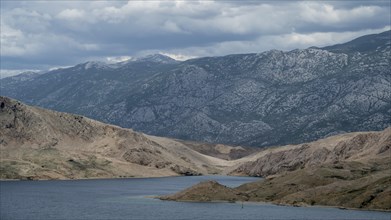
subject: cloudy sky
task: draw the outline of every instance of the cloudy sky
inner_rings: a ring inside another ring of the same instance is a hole
[[[345,42],[362,35],[390,30],[390,1],[255,1],[82,1],[32,1],[23,1],[1,0],[1,77],[24,70],[47,70],[52,68],[73,65],[90,60],[118,61],[131,57],[157,53],[165,54],[177,59],[184,59],[205,56],[216,56],[237,53],[249,53],[260,52],[271,49],[288,50],[313,46],[322,46]]]

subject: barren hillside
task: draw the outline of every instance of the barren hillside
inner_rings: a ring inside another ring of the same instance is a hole
[[[233,164],[227,161],[202,154],[189,148],[183,143],[175,140],[145,135],[132,130],[102,123],[77,115],[62,113],[29,106],[17,101],[4,97],[0,97],[0,148],[1,152],[0,159],[1,163],[0,167],[1,179],[63,179],[88,178],[137,177],[168,176],[173,175],[191,175],[220,173],[226,167]]]
[[[391,127],[381,132],[369,132],[351,133],[335,136],[309,143],[298,145],[291,145],[267,149],[247,157],[236,160],[237,164],[225,171],[233,175],[264,176],[266,180],[248,183],[233,189],[210,183],[203,183],[173,195],[161,197],[166,200],[187,201],[218,201],[222,200],[233,201],[244,201],[269,202],[299,206],[308,205],[323,205],[362,209],[379,210],[391,210]],[[220,195],[230,195],[225,198]]]
[[[238,167],[233,167],[231,174],[247,175],[252,176],[267,176],[281,173],[287,171],[291,171],[308,167],[316,167],[325,164],[336,164],[342,162],[357,162],[367,164],[379,160],[388,161],[391,166],[391,128],[388,128],[383,131],[377,132],[361,132],[349,133],[333,136],[308,143],[296,145],[290,145],[266,149],[258,153],[245,158],[240,159],[243,163],[239,163]]]

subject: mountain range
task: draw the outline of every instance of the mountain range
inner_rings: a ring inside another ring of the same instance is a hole
[[[158,54],[114,64],[108,64],[97,62],[87,62],[68,68],[54,70],[43,74],[27,74],[1,79],[0,84],[1,95],[17,99],[27,103],[55,110],[83,115],[98,120],[153,135],[215,143],[258,147],[302,143],[337,134],[355,131],[381,130],[391,125],[391,74],[390,70],[391,30],[378,34],[364,36],[343,44],[319,48],[298,49],[286,52],[275,50],[251,54],[238,54],[219,57],[206,57],[182,61],[177,61],[166,56]]]

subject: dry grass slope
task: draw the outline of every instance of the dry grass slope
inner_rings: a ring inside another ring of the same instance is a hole
[[[381,132],[367,132],[344,134],[301,145],[291,145],[264,150],[254,155],[239,159],[241,163],[231,168],[231,174],[257,176],[265,176],[266,180],[245,184],[234,189],[220,187],[217,196],[204,188],[191,188],[180,193],[164,197],[164,199],[179,200],[199,200],[201,195],[208,193],[208,201],[221,200],[220,194],[229,193],[232,189],[237,193],[228,199],[232,201],[243,201],[270,202],[278,204],[298,206],[317,205],[323,205],[358,209],[381,210],[391,210],[391,127]]]
[[[102,123],[77,115],[52,111],[26,105],[17,101],[4,97],[0,97],[0,179],[68,179],[91,178],[136,177],[150,177],[180,175],[195,175],[220,173],[228,166],[232,165],[228,161],[204,155],[191,149],[181,142],[169,139],[145,135],[132,130]]]

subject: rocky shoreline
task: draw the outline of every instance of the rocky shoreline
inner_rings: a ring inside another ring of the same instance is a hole
[[[247,202],[265,202],[279,205],[302,206],[324,206],[351,209],[385,211],[391,211],[391,129],[389,128],[381,132],[348,134],[332,137],[314,142],[301,145],[278,147],[258,153],[231,170],[230,175],[255,176],[263,176],[264,180],[248,183],[235,188],[228,188],[216,182],[203,182],[175,194],[159,197],[164,200],[204,202],[219,201],[236,202],[240,201]]]
[[[213,181],[205,181],[172,195],[160,196],[159,199],[164,200],[187,202],[255,202],[270,203],[278,205],[303,207],[310,206],[319,206],[334,207],[344,209],[349,209],[379,211],[384,211],[391,212],[391,182],[390,169],[366,175],[360,175],[350,180],[343,180],[337,176],[340,170],[336,170],[329,167],[324,167],[311,170],[307,169],[287,173],[273,178],[245,184],[235,188],[230,188]]]

